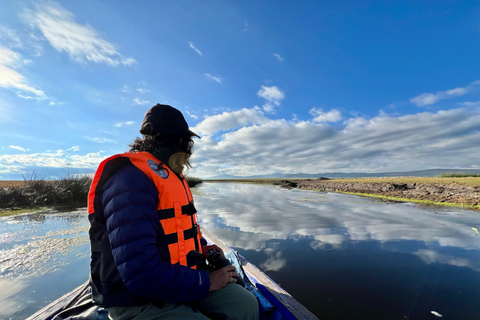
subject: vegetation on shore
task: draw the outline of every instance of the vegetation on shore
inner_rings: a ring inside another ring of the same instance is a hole
[[[480,210],[480,207],[472,205],[461,203],[441,202],[428,200],[424,200],[408,198],[397,197],[382,195],[365,193],[357,192],[349,192],[343,191],[338,193],[356,195],[370,197],[374,198],[378,198],[386,200],[405,202],[412,202],[420,204],[429,205],[436,205],[445,206],[460,207],[469,209]]]
[[[0,181],[0,216],[13,214],[33,210],[37,210],[43,207],[82,207],[86,206],[89,189],[92,181],[90,176],[70,176],[56,180],[50,180],[40,179],[34,176],[31,178],[18,181]],[[429,184],[444,185],[455,184],[470,187],[476,187],[480,186],[480,175],[472,174],[452,173],[448,173],[435,177],[389,177],[367,178],[345,178],[337,179],[317,178],[324,183],[382,183],[405,184]],[[205,180],[208,182],[230,182],[245,183],[268,184],[278,184],[285,179],[229,179]],[[439,203],[435,201],[391,197],[379,194],[369,194],[356,192],[346,191],[346,193],[377,197],[381,197],[395,200],[427,203],[449,205],[460,205],[456,203]],[[186,176],[189,187],[193,187],[204,181],[200,179]],[[296,181],[305,181],[313,179],[293,179]],[[463,207],[471,207],[468,204]]]
[[[379,177],[357,178],[317,178],[325,182],[345,182],[368,183],[391,183],[400,184],[404,183],[411,184],[409,183],[426,184],[449,184],[454,183],[469,186],[480,186],[480,176],[471,174],[465,175],[459,175],[455,173],[453,174],[443,175],[435,177]],[[285,178],[270,178],[266,179],[223,179],[205,180],[205,182],[230,182],[245,183],[268,184],[274,184],[286,180]],[[294,181],[311,180],[313,179],[301,178],[297,178],[293,179],[287,179]]]
[[[29,179],[25,179],[21,181],[0,181],[0,216],[8,215],[38,209],[45,207],[83,207],[87,205],[88,194],[92,179],[90,176],[82,175],[84,176],[70,176],[56,180],[47,180],[38,178],[34,176]],[[193,187],[203,182],[201,179],[193,177],[185,177],[190,187]]]
[[[281,185],[283,187],[292,188],[296,188],[326,192],[334,192],[381,198],[389,200],[414,202],[418,203],[451,206],[455,206],[477,210],[480,210],[480,176],[473,174],[462,174],[454,173],[432,177],[391,177],[359,178],[343,178],[331,179],[322,177],[315,179],[260,179],[211,180],[205,182],[225,182],[248,183]]]

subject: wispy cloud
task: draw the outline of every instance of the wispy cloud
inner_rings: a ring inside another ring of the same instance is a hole
[[[0,25],[0,42],[7,46],[11,48],[22,48],[24,47],[23,43],[20,38],[14,30],[4,26]]]
[[[205,73],[205,77],[208,79],[215,81],[219,83],[222,83],[222,78],[219,76],[214,76],[208,73]]]
[[[281,55],[276,53],[273,54],[273,55],[278,61],[282,62],[284,61]]]
[[[137,62],[132,58],[123,56],[119,53],[114,45],[100,37],[99,33],[92,27],[88,25],[81,25],[75,22],[73,14],[65,9],[60,5],[54,2],[49,2],[45,6],[37,5],[36,10],[26,10],[24,16],[24,20],[42,33],[44,37],[57,51],[67,53],[74,62],[85,63],[91,62],[98,63],[103,63],[112,66],[125,65],[129,66]]]
[[[130,94],[132,91],[132,90],[128,85],[124,85],[121,90],[122,92],[126,94]]]
[[[322,122],[337,122],[343,119],[340,111],[333,109],[327,112],[323,112],[323,110],[315,108],[312,108],[309,112],[310,114],[314,116],[313,122],[321,123]]]
[[[151,101],[146,100],[142,100],[138,98],[136,98],[132,101],[134,101],[134,104],[139,105],[144,105],[149,103]]]
[[[104,138],[95,137],[93,138],[86,138],[90,141],[98,143],[116,143],[116,141],[110,139]]]
[[[8,148],[18,150],[24,152],[30,151],[28,150],[30,149],[26,149],[19,146],[11,145],[9,146],[8,147]]]
[[[202,56],[202,52],[198,49],[196,48],[192,42],[189,42],[189,47],[196,51],[198,55],[199,54],[201,56]]]
[[[125,122],[117,123],[113,126],[118,127],[129,126],[135,124],[135,122],[133,121],[129,121]]]
[[[419,107],[422,107],[434,104],[439,101],[455,97],[462,96],[472,91],[472,90],[480,85],[480,80],[477,80],[465,87],[460,87],[444,91],[439,91],[435,93],[424,93],[409,100],[415,104]]]
[[[66,150],[69,151],[74,151],[75,152],[80,150],[80,147],[78,146],[73,146],[70,148]]]
[[[267,100],[267,103],[263,105],[263,107],[264,111],[269,112],[274,112],[275,108],[275,106],[280,106],[281,101],[285,98],[284,92],[282,92],[277,86],[265,87],[267,86],[262,86],[262,87],[257,93],[258,96],[263,98]]]
[[[186,112],[190,117],[194,119],[198,119],[198,116],[192,113],[187,110]]]
[[[472,101],[466,101],[459,104],[466,107],[480,107],[480,101],[470,102]]]
[[[0,47],[0,87],[13,89],[20,90],[18,95],[23,98],[34,98],[24,93],[30,94],[34,94],[36,99],[43,99],[47,98],[44,92],[28,83],[27,79],[15,69],[21,65],[21,56],[20,54],[9,49],[8,48]]]
[[[137,87],[136,92],[139,92],[141,94],[145,94],[150,92],[150,90],[143,88],[138,88]]]

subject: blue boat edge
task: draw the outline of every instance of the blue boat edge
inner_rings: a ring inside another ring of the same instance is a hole
[[[229,256],[229,252],[233,252],[238,257],[245,276],[255,287],[274,307],[276,309],[268,319],[283,320],[297,319],[306,320],[317,320],[319,319],[291,295],[256,266],[240,255],[220,239],[204,229],[202,229],[202,236],[210,243],[214,243],[222,249],[227,257]]]

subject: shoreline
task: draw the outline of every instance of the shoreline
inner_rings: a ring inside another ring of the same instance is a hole
[[[325,178],[311,179],[266,179],[204,180],[204,182],[232,182],[255,183],[277,185],[286,188],[295,188],[305,190],[310,190],[324,192],[334,192],[379,198],[387,200],[403,202],[412,202],[422,204],[446,206],[452,206],[480,211],[480,178],[427,178],[405,177],[395,177],[393,178],[365,178],[343,179],[329,179]]]
[[[238,183],[247,183],[277,185],[282,187],[325,192],[333,192],[378,198],[390,201],[411,202],[429,205],[452,206],[480,211],[480,177],[457,177],[453,178],[435,177],[398,177],[335,179],[322,178],[312,179],[221,179],[204,180],[186,177],[191,187],[203,182]],[[0,217],[41,210],[51,206],[78,208],[86,205],[86,196],[90,182],[83,181],[81,188],[77,185],[74,192],[70,192],[70,197],[62,197],[65,202],[52,204],[33,202],[20,204],[14,202],[9,205],[0,206]],[[45,181],[19,181],[12,185],[12,181],[4,181],[10,185],[4,187],[3,192],[10,190],[17,195],[34,195],[36,192],[28,192],[28,187],[37,184],[45,185]],[[77,194],[76,201],[71,201],[71,194]],[[69,183],[77,184],[78,180],[70,179]],[[81,198],[85,198],[85,201],[79,201],[78,194],[82,194]]]

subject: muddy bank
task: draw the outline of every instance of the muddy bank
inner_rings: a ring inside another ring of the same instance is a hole
[[[330,192],[344,192],[368,194],[430,202],[449,204],[454,204],[472,206],[477,210],[480,210],[480,186],[468,186],[454,183],[442,184],[416,183],[367,182],[343,182],[332,180],[321,179],[293,180],[285,180],[274,183],[283,187],[294,188]]]

